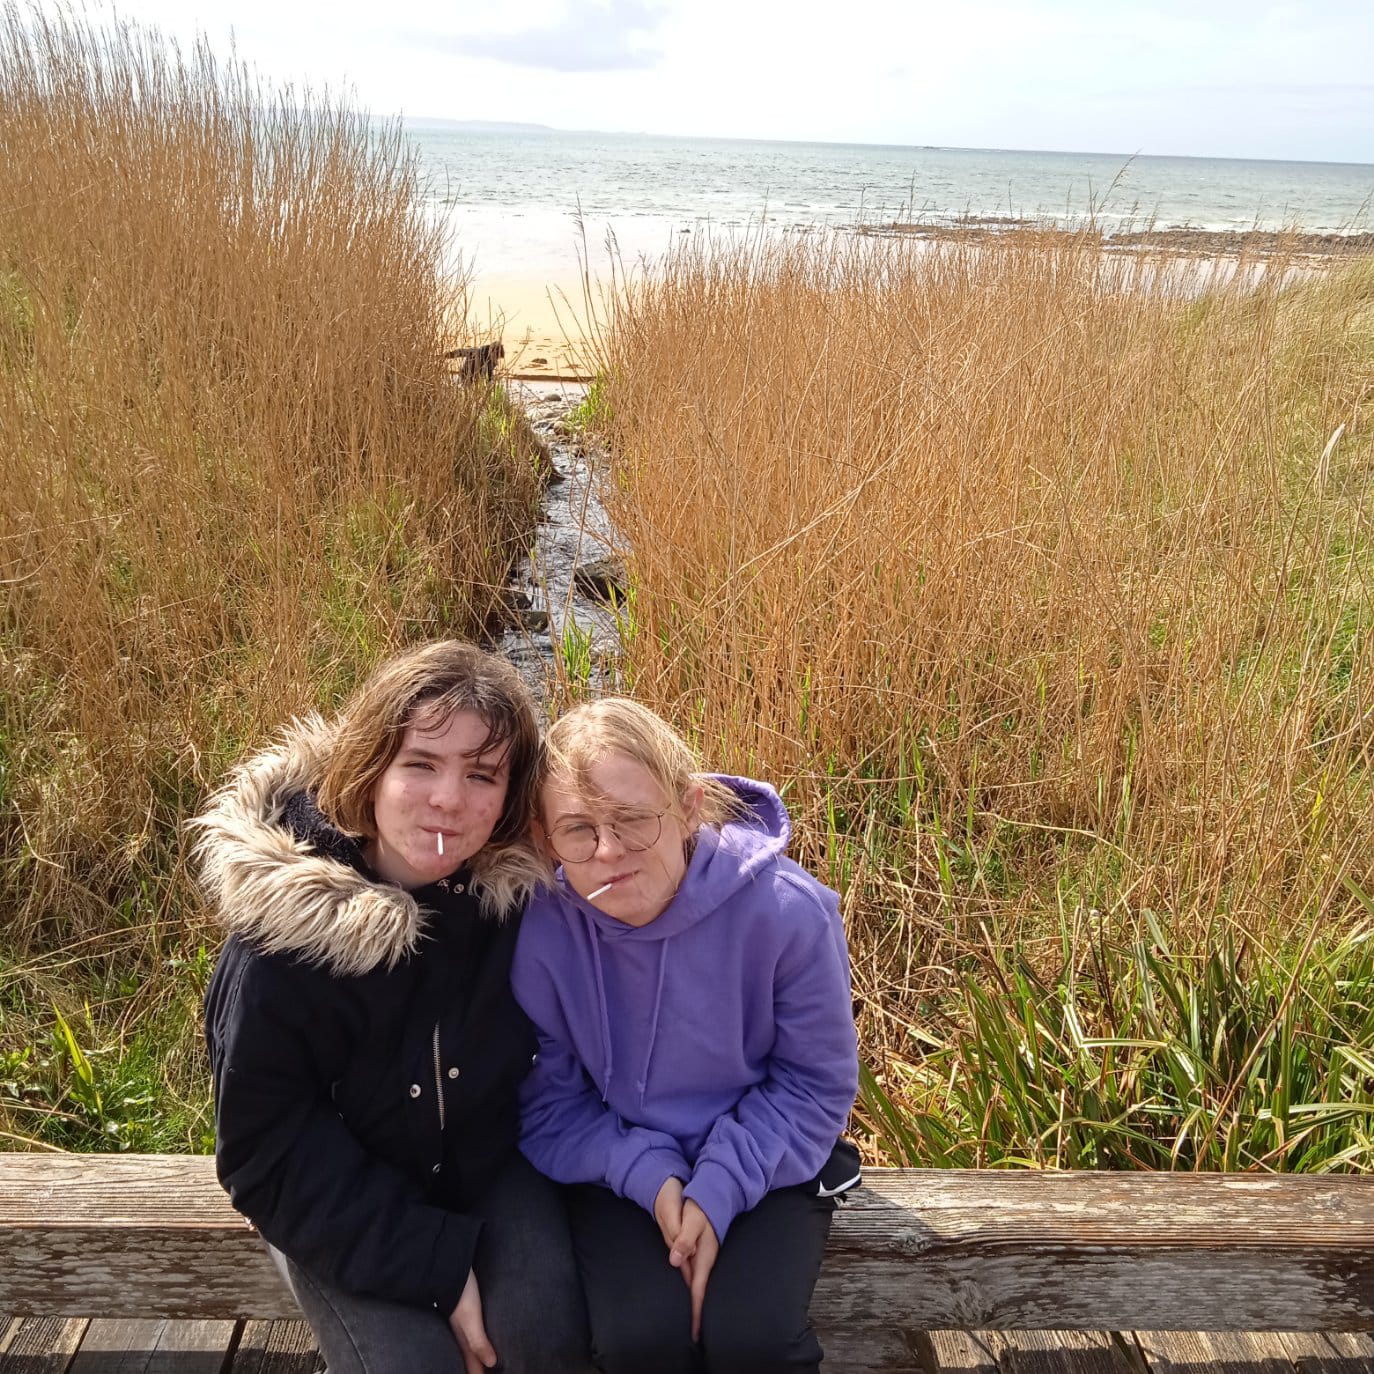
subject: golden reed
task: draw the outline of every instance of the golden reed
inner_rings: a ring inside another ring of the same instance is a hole
[[[1374,655],[1369,518],[1374,479],[1369,403],[1374,381],[1374,275],[1368,262],[1328,275],[1296,260],[1233,264],[1111,252],[1088,227],[1076,232],[1021,232],[941,245],[824,235],[685,250],[631,293],[602,342],[613,513],[633,558],[629,673],[635,695],[698,730],[708,760],[786,782],[806,860],[845,882],[856,975],[869,1009],[868,1041],[904,1038],[961,950],[1057,933],[1064,908],[1100,908],[1118,929],[1148,907],[1190,944],[1224,921],[1273,942],[1360,911],[1348,881],[1374,892]]]
[[[181,876],[177,826],[232,757],[294,712],[332,700],[379,656],[410,638],[475,631],[494,605],[513,543],[523,537],[539,490],[535,469],[480,388],[454,387],[441,357],[453,287],[444,281],[442,235],[423,213],[414,160],[400,132],[326,101],[269,92],[201,47],[183,55],[153,32],[10,4],[0,14],[0,550],[0,758],[3,940],[10,950],[151,928],[182,918],[191,903]]]

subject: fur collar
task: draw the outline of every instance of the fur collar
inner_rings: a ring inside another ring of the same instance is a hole
[[[391,968],[415,949],[427,917],[411,893],[393,884],[372,880],[347,863],[327,856],[285,826],[282,815],[291,799],[309,788],[323,769],[332,729],[318,714],[291,723],[275,746],[237,767],[192,826],[197,832],[193,850],[203,886],[223,927],[269,952],[291,952],[338,975],[358,975],[379,967]],[[543,865],[532,845],[523,843],[484,853],[472,865],[482,916],[500,921],[519,908],[544,875]]]

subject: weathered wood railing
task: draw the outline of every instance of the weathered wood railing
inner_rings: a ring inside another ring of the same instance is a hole
[[[837,1368],[893,1368],[927,1330],[958,1329],[1356,1332],[1374,1330],[1374,1180],[1348,1176],[1302,1176],[870,1170],[865,1185],[839,1213],[812,1312]],[[230,1208],[207,1157],[0,1155],[0,1314],[141,1318],[287,1318],[298,1314],[254,1232]]]

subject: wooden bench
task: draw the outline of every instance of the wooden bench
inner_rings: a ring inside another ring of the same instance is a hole
[[[1155,1332],[1314,1333],[1309,1337],[1231,1340],[1228,1350],[1249,1350],[1254,1369],[1374,1373],[1374,1341],[1314,1334],[1374,1332],[1374,1181],[1352,1176],[1302,1176],[869,1170],[864,1187],[840,1210],[812,1311],[828,1351],[827,1368],[841,1370],[1046,1369],[1027,1356],[1051,1347],[1035,1337],[969,1337],[967,1332],[1057,1333],[1052,1346],[1076,1369],[1141,1374],[1145,1367],[1217,1362],[1218,1337],[1163,1338]],[[185,1323],[163,1362],[91,1364],[74,1345],[69,1369],[310,1369],[294,1303],[254,1233],[230,1207],[204,1157],[0,1154],[0,1374],[26,1331],[84,1327],[152,1332]],[[190,1331],[213,1328],[222,1363],[196,1366],[189,1358]],[[271,1323],[288,1323],[295,1366],[271,1362]],[[14,1370],[67,1370],[69,1364],[20,1364]]]

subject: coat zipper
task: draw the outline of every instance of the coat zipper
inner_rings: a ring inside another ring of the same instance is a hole
[[[432,1037],[434,1073],[440,1132],[445,1130],[445,1107],[440,1052],[440,1024],[436,1021]]]

